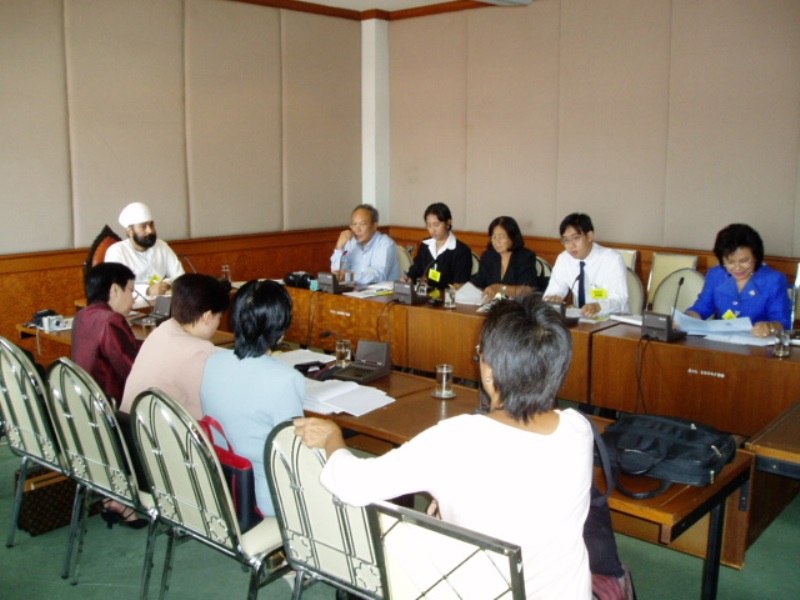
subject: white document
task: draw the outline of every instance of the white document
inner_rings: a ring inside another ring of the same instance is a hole
[[[356,390],[336,397],[325,403],[336,408],[338,412],[346,412],[354,416],[358,417],[392,403],[396,400],[377,389],[364,386],[357,386]]]
[[[771,337],[765,338],[753,336],[752,334],[733,334],[729,335],[721,334],[712,334],[705,336],[705,339],[714,341],[739,345],[749,345],[765,347],[775,345],[775,340]]]
[[[609,319],[616,321],[637,326],[642,326],[642,315],[611,315]]]
[[[307,399],[332,405],[332,400],[341,395],[353,392],[360,386],[356,383],[351,381],[343,381],[332,379],[325,381],[318,381],[311,379],[306,379],[306,397]]]
[[[483,304],[481,300],[483,296],[483,291],[479,289],[469,282],[466,282],[456,293],[456,304],[474,305],[479,306]]]
[[[684,331],[688,334],[693,335],[728,334],[740,333],[749,334],[753,326],[749,317],[730,319],[718,319],[704,320],[695,318],[687,315],[681,311],[675,310],[673,320],[679,330]]]
[[[274,353],[270,356],[293,367],[296,365],[316,361],[327,363],[335,360],[335,356],[311,351],[306,349],[299,349],[286,352]]]

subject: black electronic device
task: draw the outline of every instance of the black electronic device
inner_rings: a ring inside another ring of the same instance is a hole
[[[671,342],[686,338],[686,332],[674,329],[672,325],[672,316],[650,311],[645,311],[643,314],[641,337],[645,339],[655,340],[665,342]]]
[[[295,271],[286,274],[283,279],[286,286],[304,289],[308,289],[310,288],[313,277],[310,273],[303,271]]]
[[[415,283],[410,282],[394,281],[394,298],[397,302],[408,305],[420,304],[426,302],[428,299],[426,295],[421,295],[417,294]]]
[[[356,382],[361,384],[370,382],[391,373],[391,351],[388,343],[373,341],[361,340],[358,345],[354,362],[335,373],[333,377],[337,379]]]
[[[338,278],[334,273],[326,272],[318,272],[318,280],[319,290],[328,293],[335,294],[339,294],[350,291],[353,291],[355,287],[355,283],[343,283],[339,282]]]
[[[58,314],[55,310],[49,309],[45,309],[39,311],[34,314],[30,322],[25,325],[33,327],[42,327],[44,318],[54,316],[58,316]]]

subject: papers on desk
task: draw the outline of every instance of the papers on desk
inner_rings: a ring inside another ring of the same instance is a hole
[[[370,284],[364,289],[345,292],[342,295],[359,298],[366,298],[384,295],[390,295],[394,293],[394,287],[393,282],[387,282],[382,282]]]
[[[469,281],[456,291],[456,304],[474,305],[479,306],[482,304],[483,291],[473,285]]]
[[[611,315],[609,319],[619,322],[637,326],[642,326],[642,315]]]
[[[775,339],[772,337],[765,338],[753,336],[754,335],[747,333],[749,334],[713,334],[705,336],[705,339],[714,341],[739,345],[749,345],[766,347],[775,345]]]
[[[304,410],[325,414],[345,412],[358,417],[394,402],[395,399],[376,389],[348,381],[329,380],[322,382],[306,378],[306,398],[303,404]]]
[[[570,318],[577,318],[579,322],[590,323],[596,323],[608,320],[609,316],[606,315],[594,317],[586,317],[582,316],[582,312],[580,308],[573,306],[567,307],[565,317],[569,319]]]
[[[749,317],[730,319],[718,319],[704,320],[692,317],[687,315],[681,311],[675,310],[673,320],[679,330],[684,331],[690,335],[702,335],[706,336],[716,334],[749,334],[753,326]]]
[[[394,402],[395,399],[374,388],[360,385],[354,382],[334,380],[320,381],[306,378],[306,397],[303,404],[304,410],[324,414],[346,412],[354,416],[358,417]],[[273,357],[293,367],[299,364],[316,361],[329,362],[336,360],[334,356],[319,353],[308,350],[302,349],[273,354]]]

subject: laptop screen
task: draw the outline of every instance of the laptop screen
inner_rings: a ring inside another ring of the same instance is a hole
[[[169,317],[171,309],[171,296],[158,296],[155,300],[155,304],[152,313],[159,316]]]

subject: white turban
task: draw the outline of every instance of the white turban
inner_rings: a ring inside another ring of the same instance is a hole
[[[127,205],[120,214],[119,219],[119,223],[125,228],[136,224],[149,222],[153,220],[151,212],[149,208],[146,204],[139,202],[134,202]]]

